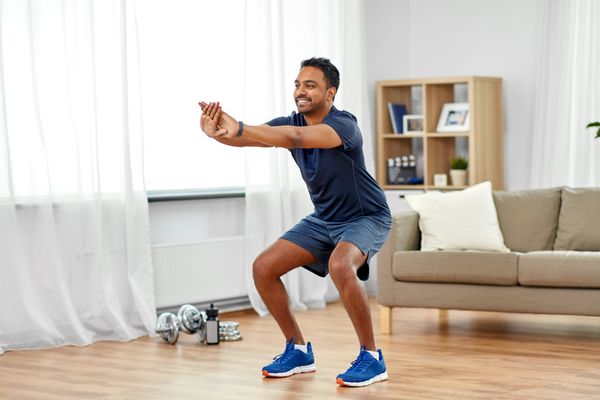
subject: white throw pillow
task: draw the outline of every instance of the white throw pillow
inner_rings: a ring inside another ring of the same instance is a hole
[[[419,195],[407,195],[406,199],[411,208],[419,213],[419,225],[421,232],[421,250],[425,251],[444,250],[473,250],[507,252],[511,251],[505,246],[502,233],[500,229],[490,182],[484,182],[460,191],[443,193],[431,192]]]

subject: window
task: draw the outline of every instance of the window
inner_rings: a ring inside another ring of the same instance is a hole
[[[216,2],[186,0],[170,1],[144,1],[137,4],[137,21],[138,25],[144,140],[145,169],[144,173],[146,189],[150,191],[163,190],[217,188],[245,185],[244,150],[223,145],[206,137],[199,127],[200,110],[197,101],[220,101],[226,111],[235,116],[243,114],[243,63],[239,61],[244,53],[245,6],[243,0]],[[221,17],[227,14],[225,27]]]
[[[199,127],[200,110],[197,101],[220,101],[226,111],[235,117],[248,119],[248,123],[262,123],[276,115],[284,115],[295,109],[292,94],[300,59],[324,54],[335,60],[339,52],[338,4],[316,0],[296,2],[229,0],[225,2],[198,0],[43,1],[6,0],[0,3],[0,198],[12,194],[17,197],[121,192],[122,188],[132,186],[133,190],[173,191],[240,187],[245,185],[246,150],[223,145],[206,137]],[[270,161],[266,158],[251,162],[255,178],[268,174]]]

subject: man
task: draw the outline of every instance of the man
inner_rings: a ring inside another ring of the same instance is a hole
[[[390,213],[382,190],[366,170],[362,148],[362,136],[354,116],[333,106],[334,99],[339,86],[339,71],[329,60],[324,58],[312,58],[302,62],[295,84],[294,97],[298,111],[289,116],[276,118],[266,124],[255,126],[246,125],[225,113],[218,103],[202,103],[201,129],[210,137],[230,146],[283,147],[289,149],[307,185],[315,211],[297,224],[258,256],[253,265],[253,276],[258,292],[286,338],[285,351],[262,370],[263,375],[269,377],[283,377],[315,370],[312,345],[306,342],[289,307],[287,293],[280,277],[292,269],[302,266],[322,277],[330,274],[359,339],[360,351],[358,358],[345,373],[339,374],[336,379],[337,384],[348,386],[362,386],[388,379],[382,352],[376,348],[367,296],[358,279],[367,280],[369,273],[369,260],[380,248],[387,237],[391,224]]]

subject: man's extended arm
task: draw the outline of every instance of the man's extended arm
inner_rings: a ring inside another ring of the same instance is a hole
[[[222,112],[218,103],[210,103],[203,110],[203,117],[210,119],[210,124],[215,124],[215,119],[219,128],[212,137],[218,140],[220,138],[238,140],[243,138],[252,142],[271,147],[296,148],[334,148],[343,144],[338,134],[328,125],[324,124],[320,124],[302,127],[290,126],[278,126],[260,125],[256,126],[244,125],[241,137],[237,135],[240,127],[239,122],[227,114]]]
[[[204,112],[208,104],[204,102],[200,102],[198,103],[203,113],[200,120],[201,128],[207,135],[223,144],[235,147],[268,147],[267,145],[253,141],[244,137],[237,137],[229,138],[217,135],[220,129],[219,121],[224,113],[217,104],[218,107],[213,110],[212,118],[210,112]]]

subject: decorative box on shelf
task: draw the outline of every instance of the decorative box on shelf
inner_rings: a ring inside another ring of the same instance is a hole
[[[387,183],[392,185],[396,184],[412,184],[416,176],[416,165],[415,156],[411,154],[387,159],[388,167]]]

